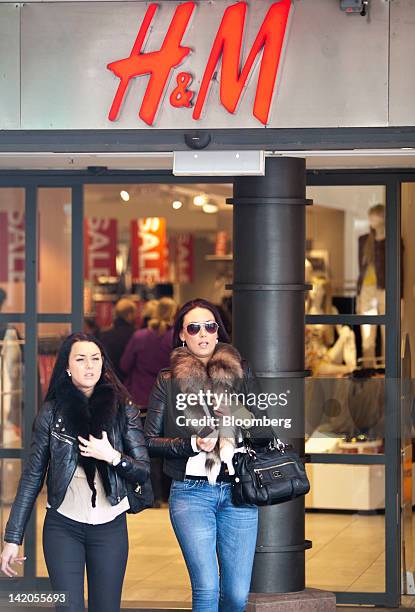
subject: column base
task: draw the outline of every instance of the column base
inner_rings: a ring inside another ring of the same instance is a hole
[[[247,606],[245,612],[335,612],[336,608],[336,599],[334,593],[316,589],[309,588],[302,591],[290,593],[272,593],[268,594],[258,593],[250,593]]]

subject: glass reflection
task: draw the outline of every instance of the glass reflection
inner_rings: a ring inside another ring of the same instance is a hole
[[[314,205],[307,209],[306,224],[307,247],[306,252],[306,276],[309,283],[312,277],[323,278],[331,282],[331,292],[333,305],[340,314],[353,314],[380,315],[385,313],[385,249],[386,242],[385,221],[385,186],[324,186],[307,188],[307,197],[313,199]],[[365,334],[364,354],[369,359],[374,357],[375,337]]]
[[[24,189],[8,188],[1,188],[0,193],[0,311],[4,313],[11,312],[23,312],[25,295],[25,221],[24,212],[25,208],[24,195]]]
[[[0,448],[15,448],[21,446],[22,434],[23,376],[24,343],[22,326],[10,324],[0,324]]]

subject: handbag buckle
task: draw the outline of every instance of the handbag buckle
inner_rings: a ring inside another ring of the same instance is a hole
[[[282,453],[284,453],[285,450],[287,445],[281,440],[278,438],[276,438],[276,448]]]

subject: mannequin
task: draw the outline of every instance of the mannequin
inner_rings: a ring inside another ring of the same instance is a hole
[[[306,367],[312,370],[314,375],[325,376],[341,375],[349,373],[356,367],[356,350],[354,333],[348,326],[336,325],[338,337],[335,343],[334,326],[318,324],[306,326]],[[327,278],[314,276],[312,280],[313,287],[309,293],[308,302],[306,306],[307,314],[338,314],[337,310],[332,304],[331,284]]]
[[[357,314],[368,315],[379,315],[385,313],[385,207],[382,203],[369,208],[368,215],[370,227],[370,232],[359,237],[359,275],[357,289],[358,298],[357,303]],[[361,325],[363,362],[364,366],[373,366],[375,359],[376,325]],[[382,345],[381,356],[384,356],[384,326],[382,326]]]

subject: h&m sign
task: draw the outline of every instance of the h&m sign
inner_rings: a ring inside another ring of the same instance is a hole
[[[163,23],[162,16],[168,2],[149,4],[129,56],[111,61],[107,67],[119,80],[108,115],[109,121],[117,121],[125,104],[137,104],[139,120],[150,126],[154,125],[163,104],[188,113],[191,120],[200,121],[208,103],[209,91],[215,81],[219,83],[218,95],[221,106],[230,113],[235,113],[251,76],[259,62],[259,67],[252,113],[259,123],[264,125],[268,123],[291,7],[291,0],[280,0],[269,4],[257,1],[227,4],[216,32],[212,32],[209,21],[201,16],[201,2],[185,2],[177,5],[169,23]],[[140,101],[125,98],[132,80],[139,77],[148,79],[144,95]],[[199,47],[205,48],[211,36],[210,49],[202,65],[198,61]],[[251,13],[255,13],[254,17],[259,26],[256,32],[248,32],[247,22]],[[248,33],[255,36],[250,48],[246,49]],[[196,37],[190,36],[191,45],[187,39],[190,31],[198,33]],[[219,9],[220,3],[216,2],[213,6],[215,10]]]

